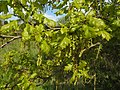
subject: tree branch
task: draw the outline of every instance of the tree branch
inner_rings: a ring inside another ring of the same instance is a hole
[[[100,45],[100,42],[96,42],[98,43],[93,44],[89,47],[82,50],[81,51],[79,57],[81,57],[84,52],[89,49],[98,45]]]
[[[4,35],[0,35],[0,38],[13,38],[17,36],[10,36]]]
[[[4,47],[10,43],[11,42],[15,40],[16,39],[18,39],[22,37],[20,36],[4,36],[4,38],[13,38],[11,39],[2,45],[1,44],[0,49]],[[1,37],[1,36],[0,35],[0,37]]]
[[[25,9],[28,13],[30,11],[26,8],[25,7],[20,1],[19,3],[22,8],[24,8],[24,11]]]
[[[100,42],[98,42],[96,43],[91,45],[88,49],[89,49],[97,45],[100,45]]]
[[[15,16],[22,20],[23,22],[28,23],[31,25],[32,25],[30,22],[26,22],[22,17],[16,14],[13,14],[13,16]]]

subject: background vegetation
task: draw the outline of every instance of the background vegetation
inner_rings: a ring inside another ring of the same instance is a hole
[[[5,0],[1,0],[0,3],[0,56],[0,89],[3,90],[82,90],[119,90],[120,86],[120,30],[120,0],[111,0],[106,2],[106,0],[61,0]],[[57,22],[44,17],[44,12],[50,7],[53,9],[58,9],[56,15],[66,14],[66,16],[62,18]],[[17,20],[12,20],[8,21],[9,17],[10,18],[14,16],[17,17]],[[9,8],[13,9],[13,12],[9,12]]]

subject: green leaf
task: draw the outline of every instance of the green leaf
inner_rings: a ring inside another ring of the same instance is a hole
[[[42,4],[46,4],[48,0],[40,0],[41,5]]]
[[[51,27],[55,27],[56,26],[56,22],[52,20],[51,19],[48,23],[49,26]]]
[[[0,15],[0,19],[7,19],[12,17],[12,15],[10,14],[6,15]]]
[[[74,65],[70,64],[67,64],[69,65],[65,66],[64,70],[67,71],[71,71],[72,70],[72,66]]]
[[[110,39],[111,38],[109,33],[105,31],[102,32],[102,37],[106,39],[108,42]]]
[[[51,27],[55,27],[56,26],[56,22],[47,18],[45,18],[43,23]]]
[[[9,24],[4,25],[2,26],[0,31],[3,32],[9,32],[10,29],[11,31],[11,25]]]
[[[34,77],[38,74],[36,73],[34,73],[30,76],[30,79],[36,78]]]
[[[44,17],[43,14],[41,14],[35,13],[33,16],[33,18],[39,21],[40,24],[42,22]]]
[[[104,31],[99,31],[98,34],[99,36],[102,35],[102,38],[107,40],[108,42],[110,40],[111,36],[108,32]]]
[[[116,19],[118,20],[114,20],[112,24],[117,26],[120,27],[120,19]]]
[[[47,65],[51,66],[52,65],[54,64],[52,60],[47,60]]]
[[[12,0],[7,0],[9,4],[10,2],[11,4]]]
[[[65,36],[63,40],[61,41],[60,46],[62,49],[66,48],[66,45],[67,47],[70,43],[71,42],[69,38]]]
[[[85,25],[83,25],[83,29],[85,33],[85,37],[88,38],[92,37],[91,36],[91,33],[89,29],[89,26]]]
[[[30,28],[28,24],[26,24],[26,28],[25,26],[23,33],[22,31],[22,40],[25,41],[30,39],[32,37],[28,34],[30,33],[28,32]]]
[[[42,31],[44,31],[44,27],[41,23],[40,25],[35,27],[35,32],[34,30],[35,34],[38,33],[36,34],[41,34]]]
[[[91,36],[91,32],[88,30],[85,31],[85,36],[86,38],[90,38]]]
[[[27,2],[27,0],[21,0],[21,2],[24,6]]]
[[[85,0],[74,0],[73,3],[74,1],[74,6],[78,9],[80,9],[83,3],[85,3]]]
[[[40,66],[42,63],[42,56],[38,55],[37,62],[37,66]]]
[[[17,21],[13,21],[9,23],[2,26],[0,31],[4,33],[7,33],[14,30],[17,30],[18,25]]]
[[[93,17],[88,17],[89,21],[89,23],[90,25],[95,27],[104,29],[106,26],[106,25],[102,19]]]
[[[7,0],[3,1],[0,1],[0,12],[4,12],[6,15],[8,12],[8,6],[7,8],[8,3]]]
[[[86,78],[90,78],[90,76],[88,74],[88,70],[86,70],[82,69],[84,70],[79,70],[79,71],[83,77],[84,76]]]
[[[53,34],[53,32],[51,31],[46,31],[45,33],[46,35],[51,37]]]
[[[66,27],[62,28],[61,29],[61,34],[63,34],[67,32],[68,30],[68,28]]]
[[[41,46],[40,46],[42,51],[46,53],[47,54],[48,54],[50,50],[50,46],[48,44],[45,40],[43,40]]]
[[[48,18],[45,18],[43,23],[46,24],[50,21],[49,20]]]
[[[76,69],[73,73],[73,75],[71,79],[70,78],[70,83],[73,83],[73,81],[75,86],[76,82],[76,79],[78,75],[78,73]]]
[[[30,25],[30,28],[29,33],[33,35],[34,35],[35,30],[36,28],[34,26]]]
[[[41,42],[42,38],[40,34],[36,34],[38,35],[35,35],[35,39],[37,42]]]
[[[56,15],[60,15],[64,14],[64,10],[60,10],[55,13]]]
[[[84,49],[80,51],[79,56],[80,57],[83,55],[84,51]]]
[[[87,64],[87,62],[83,60],[82,59],[79,63],[79,69],[82,70]]]
[[[90,10],[92,11],[88,12],[87,17],[89,18],[91,16],[95,16],[96,12],[95,10]]]

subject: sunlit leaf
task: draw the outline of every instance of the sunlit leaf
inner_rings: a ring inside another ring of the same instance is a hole
[[[45,40],[43,40],[41,46],[40,46],[42,51],[46,53],[47,54],[48,54],[50,50],[50,46],[48,44]]]
[[[65,66],[64,70],[67,71],[71,71],[73,66],[72,64],[67,64],[69,65]]]
[[[28,34],[30,33],[28,32],[30,28],[28,24],[27,23],[26,27],[25,27],[23,32],[22,33],[22,40],[25,41],[30,39],[32,37]]]
[[[38,74],[36,73],[34,73],[30,76],[30,80],[32,78],[36,78],[34,77]]]
[[[50,27],[55,27],[56,26],[56,22],[47,18],[44,19],[44,24],[48,25]]]
[[[60,46],[62,49],[66,48],[66,45],[67,47],[70,43],[70,39],[67,37],[63,37],[65,38],[61,41]]]
[[[7,19],[12,17],[12,15],[10,14],[6,15],[0,15],[0,19]]]
[[[35,31],[33,32],[40,34],[43,30],[44,32],[44,26],[42,24],[38,24],[40,25],[35,27]]]
[[[27,2],[26,0],[21,0],[21,2],[24,6]]]
[[[40,34],[36,34],[38,35],[35,35],[35,39],[37,42],[41,42],[42,40],[42,38]]]
[[[68,28],[66,27],[62,28],[61,29],[61,33],[63,34],[67,32],[68,30]]]
[[[114,20],[112,24],[117,26],[120,27],[120,19],[116,19],[118,20]]]
[[[37,14],[36,12],[33,16],[33,18],[39,21],[40,24],[43,20],[44,16],[41,14]]]
[[[104,40],[105,38],[108,42],[110,40],[111,36],[108,32],[104,31],[99,31],[98,33],[99,37],[101,35]]]
[[[11,31],[17,30],[18,26],[18,25],[17,21],[13,21],[9,23],[2,26],[0,31],[4,33],[7,33]]]
[[[41,5],[42,4],[46,4],[48,0],[40,0]]]
[[[47,65],[53,65],[53,61],[52,60],[48,60],[47,63]]]
[[[46,35],[51,37],[53,34],[53,32],[52,31],[48,31],[44,33],[46,34]]]
[[[37,66],[40,66],[42,63],[42,56],[38,55],[37,62]]]

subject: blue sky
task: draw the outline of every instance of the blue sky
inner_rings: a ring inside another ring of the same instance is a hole
[[[58,10],[54,10],[50,9],[49,11],[48,9],[44,15],[46,17],[55,21],[56,21],[60,18],[64,16],[65,16],[65,14],[63,15],[56,16],[54,13]],[[9,12],[13,12],[13,10],[9,7],[8,6]],[[19,18],[13,17],[8,20],[18,19]],[[107,2],[112,0],[105,0]]]
[[[52,8],[48,8],[50,9],[48,10],[44,13],[44,16],[55,21],[56,21],[60,18],[64,16],[66,16],[64,15],[66,14],[57,16],[56,17],[55,12],[59,11],[56,9],[52,10]],[[9,13],[13,13],[13,9],[11,7],[10,9],[10,5],[9,7],[8,5]],[[14,20],[18,19],[18,18],[14,16],[11,18],[8,19],[10,20]]]
[[[64,16],[65,16],[65,14],[63,15],[56,16],[54,13],[58,10],[48,10],[44,15],[50,19],[51,19],[55,21]],[[107,2],[112,1],[110,0],[104,0]],[[67,0],[71,2],[73,0]]]
[[[61,15],[57,16],[54,14],[57,10],[49,10],[43,15],[46,17],[55,21],[56,21],[60,18],[64,16],[65,15]]]
[[[65,14],[63,15],[56,16],[54,13],[58,10],[49,10],[43,15],[46,17],[55,21],[56,21],[60,18],[64,16],[65,16]],[[107,2],[112,1],[110,0],[104,0]],[[68,0],[71,2],[73,0]]]
[[[56,21],[60,18],[64,16],[65,15],[62,15],[56,16],[55,13],[57,10],[55,10],[49,9],[51,10],[47,10],[44,14],[44,16],[55,21]],[[19,18],[13,16],[12,18],[9,18],[9,20],[15,20]],[[13,9],[11,9],[8,5],[9,12],[12,13],[13,13]]]

